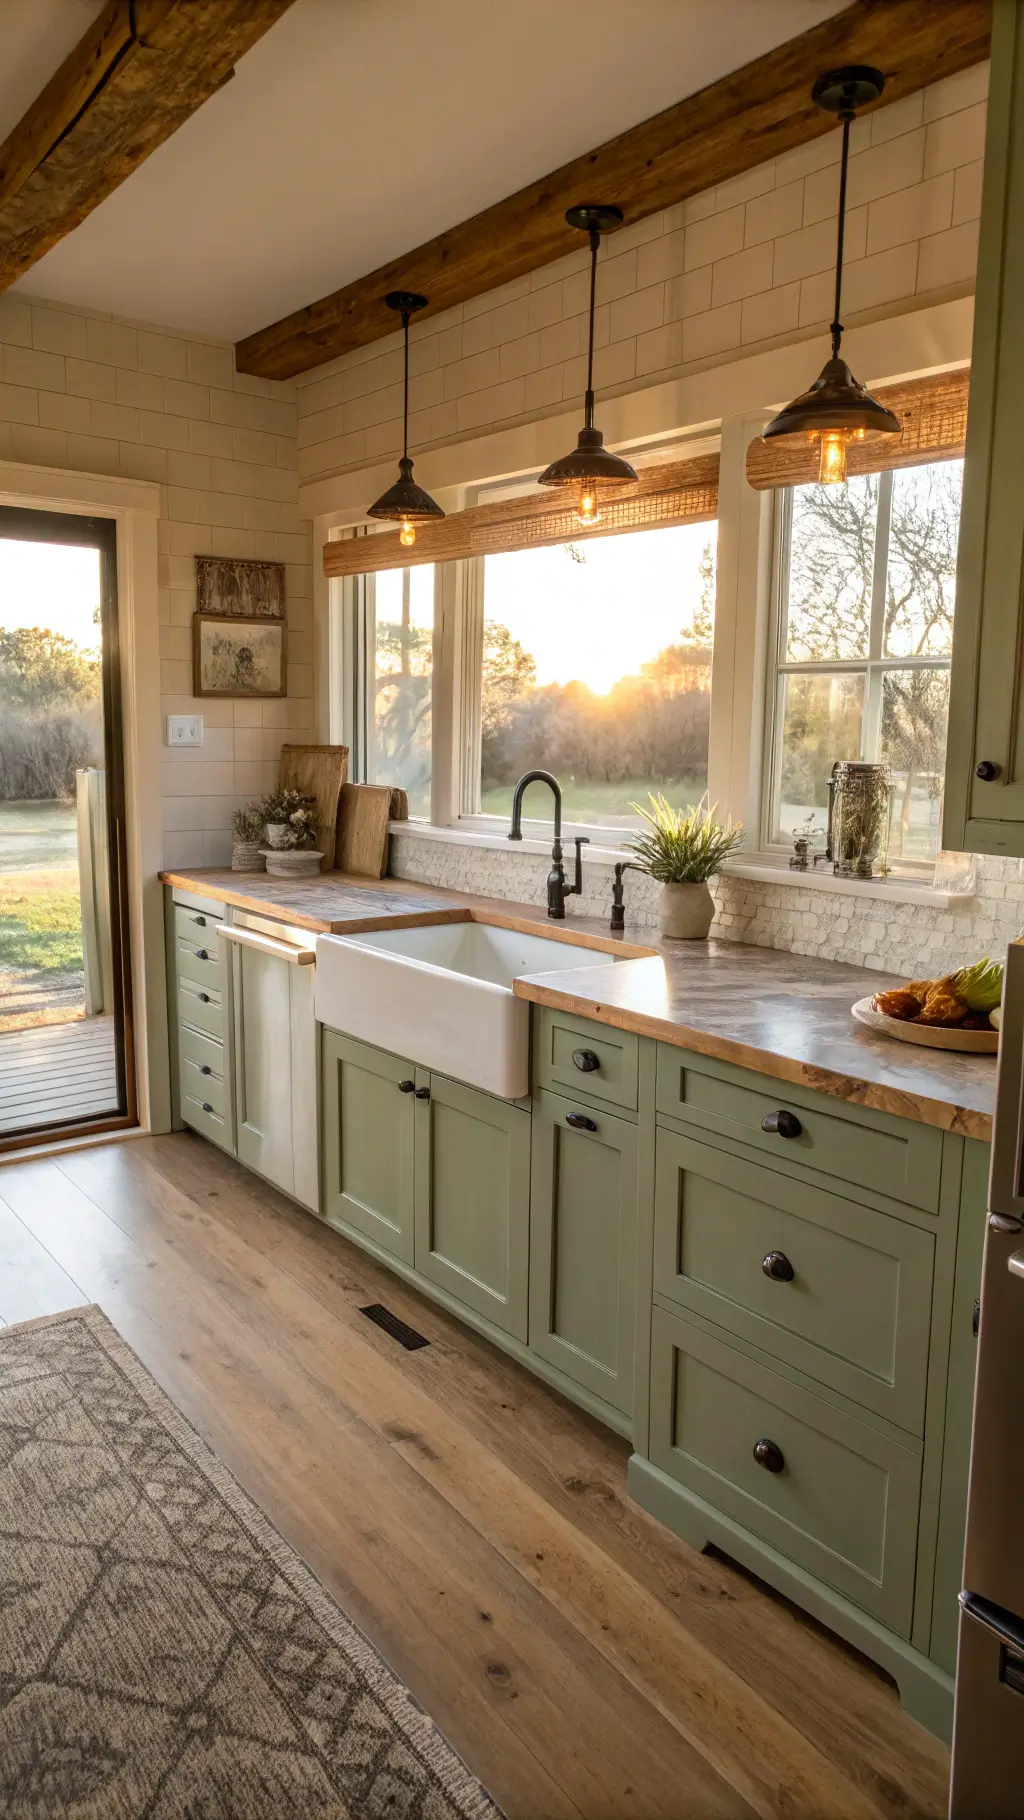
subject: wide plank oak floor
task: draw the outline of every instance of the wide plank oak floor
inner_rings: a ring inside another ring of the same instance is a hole
[[[0,1168],[0,1321],[13,1321],[97,1301],[182,1410],[378,1647],[514,1820],[937,1820],[946,1812],[947,1752],[900,1713],[896,1693],[872,1668],[726,1561],[695,1553],[629,1502],[624,1489],[628,1446],[201,1139],[176,1133]],[[409,1354],[359,1313],[360,1304],[381,1300],[430,1338],[430,1346]]]

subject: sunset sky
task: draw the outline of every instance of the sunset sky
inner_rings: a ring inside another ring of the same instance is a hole
[[[0,629],[9,630],[30,626],[40,626],[72,639],[79,647],[95,650],[99,647],[99,631],[93,617],[100,600],[99,554],[94,548],[36,543],[0,538]]]

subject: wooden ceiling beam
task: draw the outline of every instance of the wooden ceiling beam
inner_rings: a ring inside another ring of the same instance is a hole
[[[236,61],[286,12],[294,0],[133,0],[110,0],[0,148],[0,290],[5,289],[75,227],[232,76]]]
[[[588,199],[620,205],[629,224],[701,192],[835,128],[835,121],[811,102],[811,88],[818,74],[841,63],[878,65],[886,75],[885,105],[987,58],[989,51],[992,0],[855,0],[846,10],[381,268],[238,342],[235,361],[239,372],[277,379],[290,377],[394,332],[394,319],[383,303],[388,290],[422,291],[430,300],[424,316],[438,313],[578,250],[582,239],[563,220],[567,206]]]

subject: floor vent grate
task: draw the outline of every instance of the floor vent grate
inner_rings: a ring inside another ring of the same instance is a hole
[[[414,1350],[430,1345],[429,1339],[419,1333],[382,1304],[376,1303],[362,1307],[358,1310],[408,1350]]]

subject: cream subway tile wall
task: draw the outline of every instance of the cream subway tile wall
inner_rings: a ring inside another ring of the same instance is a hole
[[[0,458],[157,482],[162,488],[162,515],[158,526],[162,713],[202,713],[206,733],[202,747],[163,750],[164,861],[170,865],[224,864],[229,859],[233,808],[275,784],[281,742],[313,739],[311,527],[297,513],[297,410],[295,386],[236,375],[231,346],[8,295],[0,298]],[[266,702],[193,699],[191,654],[197,553],[285,562],[288,629],[288,696]]]
[[[655,384],[717,362],[734,350],[746,354],[826,329],[831,316],[841,135],[835,132],[610,236],[600,250],[594,380],[606,395]],[[968,294],[974,285],[988,71],[982,64],[855,122],[851,156],[844,315],[848,326]],[[582,250],[412,328],[410,438],[415,450],[434,447],[557,413],[584,391],[588,254]],[[308,481],[359,467],[401,452],[401,360],[399,338],[390,336],[299,377],[296,383],[300,480]]]
[[[716,912],[711,936],[837,961],[915,978],[951,969],[986,955],[1001,957],[1008,941],[1024,930],[1024,869],[1020,861],[979,856],[977,896],[934,907],[885,897],[885,886],[865,895],[840,894],[808,885],[723,877],[713,883]],[[543,904],[550,861],[546,856],[418,836],[412,828],[392,835],[390,873],[420,883],[512,900]],[[613,865],[588,859],[584,865],[584,895],[567,900],[567,916],[610,917]],[[653,929],[657,927],[657,886],[647,877],[630,871],[625,878],[626,915],[629,922]]]

